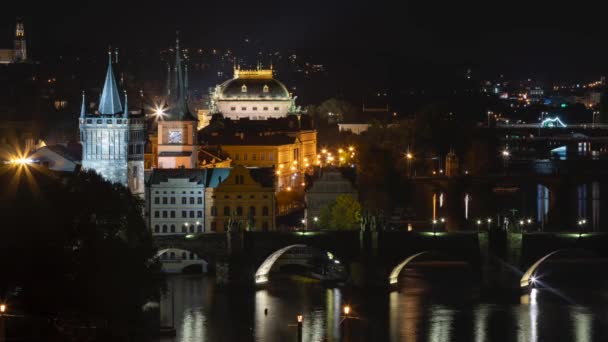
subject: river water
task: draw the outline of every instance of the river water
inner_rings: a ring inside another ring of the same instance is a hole
[[[474,286],[476,279],[465,272],[444,269],[435,273],[422,269],[405,269],[401,277],[399,289],[390,293],[325,287],[314,283],[301,283],[284,280],[270,282],[266,288],[257,290],[229,290],[216,287],[214,278],[209,276],[177,276],[169,278],[169,291],[174,290],[174,297],[169,294],[161,301],[161,324],[171,325],[173,319],[177,332],[177,338],[160,339],[164,342],[227,341],[298,341],[296,318],[299,313],[303,315],[302,341],[390,341],[429,342],[458,341],[477,342],[482,341],[501,342],[608,341],[608,296],[600,291],[574,290],[563,292],[552,290],[532,290],[528,295],[483,293]],[[348,319],[343,318],[342,307],[349,304],[353,309]],[[172,306],[175,312],[172,318]]]

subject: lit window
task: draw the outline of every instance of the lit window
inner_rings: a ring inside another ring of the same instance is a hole
[[[231,109],[230,107],[231,111],[235,111],[236,109],[236,107],[231,107]]]
[[[247,92],[247,87],[244,83],[241,88],[241,92]]]
[[[269,91],[269,87],[266,85],[263,86],[263,91],[264,93],[268,93]]]
[[[268,107],[263,107],[264,112],[265,111],[268,111]]]
[[[257,107],[252,107],[253,112],[254,111],[257,111]]]

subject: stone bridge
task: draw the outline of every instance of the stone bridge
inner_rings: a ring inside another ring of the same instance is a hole
[[[297,232],[246,232],[227,234],[203,234],[188,238],[178,236],[155,238],[159,249],[175,248],[192,252],[207,262],[211,271],[216,271],[218,282],[255,285],[265,283],[268,279],[268,273],[274,262],[291,248],[306,246],[330,253],[349,269],[353,283],[363,286],[387,286],[395,283],[400,271],[419,256],[425,254],[439,260],[462,261],[469,263],[483,278],[483,284],[506,282],[512,287],[517,287],[523,274],[538,261],[554,251],[568,249],[580,249],[589,251],[599,257],[608,257],[608,233],[535,233],[473,232],[417,232],[397,231],[375,232],[345,231]]]

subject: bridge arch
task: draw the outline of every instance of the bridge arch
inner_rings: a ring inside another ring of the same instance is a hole
[[[157,251],[156,257],[161,263],[163,272],[168,273],[182,273],[184,269],[193,267],[194,266],[200,266],[202,272],[207,273],[208,262],[204,259],[200,257],[195,253],[191,251],[179,248],[165,248]]]
[[[389,277],[389,284],[391,285],[395,285],[398,283],[398,279],[401,272],[411,261],[417,258],[422,255],[429,254],[432,252],[430,251],[424,251],[412,255],[408,257],[392,269],[392,270]]]
[[[553,257],[559,254],[567,252],[578,252],[589,253],[589,251],[578,249],[564,248],[566,249],[562,249],[556,250],[542,257],[531,265],[525,272],[520,280],[520,286],[523,290],[532,286],[537,282],[536,278],[537,278],[536,274],[539,268],[544,262]]]
[[[291,250],[299,248],[311,248],[315,250],[321,251],[322,249],[312,246],[304,244],[292,244],[277,250],[265,258],[261,265],[257,269],[255,275],[255,284],[263,284],[269,281],[269,274],[271,270],[279,258],[280,258]],[[329,252],[326,252],[330,259],[334,258],[333,254]],[[336,264],[340,261],[335,260]]]

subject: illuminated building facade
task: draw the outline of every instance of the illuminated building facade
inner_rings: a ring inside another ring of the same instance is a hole
[[[180,54],[179,39],[176,42],[176,53],[173,73],[169,67],[169,72],[167,92],[168,104],[167,113],[163,114],[158,118],[157,135],[157,153],[158,157],[157,168],[196,168],[198,163],[197,124],[197,120],[190,112],[188,105],[188,77],[187,68],[183,68]]]
[[[145,142],[144,115],[129,113],[126,91],[124,97],[124,108],[121,101],[113,71],[111,54],[109,52],[109,62],[104,85],[97,114],[86,113],[86,104],[84,93],[83,95],[81,111],[79,119],[80,139],[82,146],[82,167],[86,170],[94,170],[108,181],[121,184],[129,188],[133,194],[144,196],[144,148]]]
[[[210,115],[220,113],[226,118],[237,120],[243,118],[248,118],[254,120],[265,120],[271,118],[280,118],[299,111],[295,104],[295,99],[281,82],[273,78],[273,69],[242,70],[239,68],[235,68],[233,78],[217,86],[211,95]]]
[[[240,166],[231,168],[187,169],[183,168],[171,169],[153,169],[147,185],[146,199],[150,230],[155,235],[176,235],[197,234],[209,232],[225,232],[231,224],[233,229],[250,230],[273,230],[275,226],[275,202],[273,182],[273,169],[250,169]]]
[[[14,41],[13,45],[13,49],[0,49],[0,64],[5,64],[25,62],[27,59],[27,47],[23,22],[19,19],[16,24]]]

